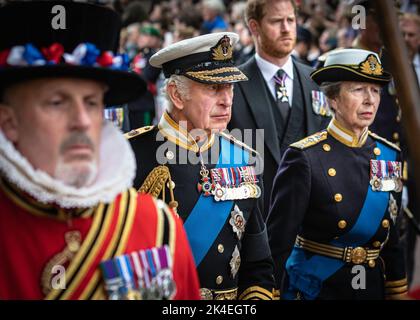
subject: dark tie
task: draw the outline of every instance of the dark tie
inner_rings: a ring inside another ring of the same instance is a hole
[[[275,84],[276,100],[285,124],[287,122],[290,111],[289,99],[287,93],[285,82],[286,78],[286,74],[285,73],[281,68],[274,77]]]

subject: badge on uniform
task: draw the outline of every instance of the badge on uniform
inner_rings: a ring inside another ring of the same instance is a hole
[[[210,170],[211,182],[212,189],[211,193],[214,197],[215,201],[240,200],[240,199],[257,198],[261,197],[261,190],[258,184],[258,180],[255,173],[255,168],[252,166],[244,166],[240,167],[216,168]],[[209,195],[205,191],[203,195]]]
[[[101,269],[105,282],[105,286],[109,300],[158,300],[162,299],[169,300],[176,294],[176,286],[173,279],[172,266],[172,260],[169,248],[166,244],[163,247],[137,251],[107,260],[101,263]]]
[[[322,91],[313,90],[311,91],[312,101],[312,106],[314,113],[323,116],[330,116],[332,115],[330,109],[329,110],[327,99],[325,95]]]
[[[370,182],[373,191],[382,191],[386,192],[390,191],[401,192],[403,187],[402,182],[402,173],[401,162],[396,161],[374,160],[370,160]]]
[[[398,215],[398,205],[396,199],[392,196],[394,195],[390,194],[389,204],[388,206],[388,210],[390,214],[390,216],[394,224],[396,223],[396,219]]]
[[[237,236],[240,241],[245,231],[245,227],[246,221],[244,217],[243,213],[235,203],[234,207],[234,210],[231,211],[231,217],[229,221],[230,225],[231,225],[233,230]]]
[[[236,275],[239,270],[241,262],[240,254],[239,250],[237,246],[235,246],[235,248],[232,254],[232,257],[230,261],[231,273],[231,274],[234,279]]]

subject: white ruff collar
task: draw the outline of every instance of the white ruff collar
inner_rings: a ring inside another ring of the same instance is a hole
[[[101,202],[106,203],[112,202],[118,194],[131,187],[136,171],[136,164],[133,152],[128,142],[120,131],[112,124],[105,120],[102,131],[98,172],[98,176],[93,184],[87,187],[77,188],[67,185],[60,181],[55,179],[43,171],[35,169],[20,152],[16,150],[12,143],[6,138],[0,129],[0,175],[41,203],[49,204],[56,204],[62,208],[86,208],[95,206]]]

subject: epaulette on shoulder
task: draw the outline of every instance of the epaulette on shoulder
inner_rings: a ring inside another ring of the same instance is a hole
[[[251,153],[255,154],[259,157],[259,153],[257,151],[250,147],[248,145],[237,139],[233,136],[229,134],[222,132],[220,132],[221,137],[222,136],[233,143],[237,144],[237,145]]]
[[[142,134],[143,134],[152,130],[155,126],[145,126],[140,128],[132,130],[124,134],[124,137],[129,140],[130,139]]]
[[[400,152],[401,151],[400,147],[384,138],[370,131],[369,130],[369,134],[373,139],[378,140],[384,143],[394,149]]]
[[[290,145],[290,147],[301,149],[305,149],[315,145],[322,141],[327,139],[328,133],[324,130],[325,131],[318,132],[303,139]]]

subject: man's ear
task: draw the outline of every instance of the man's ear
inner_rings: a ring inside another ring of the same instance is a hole
[[[251,35],[255,37],[258,36],[259,32],[258,27],[259,27],[258,22],[254,19],[250,19],[248,22],[248,27],[251,34]]]
[[[170,98],[172,102],[174,107],[179,110],[182,110],[184,107],[184,102],[182,97],[175,83],[174,82],[170,82],[167,86],[167,93]]]
[[[16,143],[18,139],[18,124],[15,111],[10,107],[4,104],[0,103],[0,129],[6,137],[7,139],[13,143]]]

